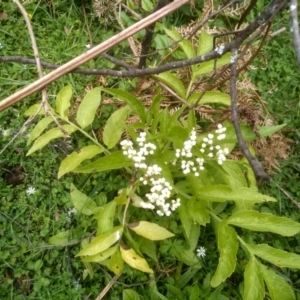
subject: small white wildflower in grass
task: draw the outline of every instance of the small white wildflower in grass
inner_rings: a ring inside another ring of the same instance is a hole
[[[0,43],[0,51],[3,47],[3,46],[1,42]]]
[[[77,213],[77,210],[74,206],[73,208],[69,208],[67,212],[66,219],[68,223],[70,223],[72,218],[72,214],[73,215]]]
[[[204,258],[206,254],[206,249],[205,248],[201,246],[202,247],[200,247],[196,250],[197,254],[197,257],[201,257]]]
[[[8,129],[4,130],[3,128],[1,131],[3,136],[6,137],[10,135],[10,130]]]
[[[34,187],[31,186],[27,188],[26,193],[27,195],[31,195],[35,194],[36,190]]]
[[[89,44],[87,44],[86,47],[87,49],[91,49],[91,45]]]

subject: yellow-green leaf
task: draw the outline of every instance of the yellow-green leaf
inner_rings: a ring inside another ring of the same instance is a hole
[[[263,300],[265,295],[265,291],[263,277],[257,261],[252,255],[247,265],[244,274],[244,293],[243,300]]]
[[[122,231],[122,226],[119,226],[114,228],[110,231],[104,234],[98,236],[94,238],[88,246],[80,251],[76,256],[90,256],[104,251],[118,241],[121,235]]]
[[[277,274],[271,269],[268,268],[262,264],[260,264],[261,272],[262,270],[264,280],[266,284],[272,300],[281,300],[285,299],[292,300],[296,300],[296,298],[292,288],[291,287],[283,278],[283,277]]]
[[[72,96],[72,86],[70,85],[66,85],[58,94],[56,100],[56,111],[58,112],[62,119],[67,119],[67,111],[71,104],[70,105],[70,101]]]
[[[76,118],[78,125],[82,128],[84,128],[90,125],[93,121],[96,114],[96,112],[101,102],[101,93],[102,89],[101,87],[97,87],[87,92],[87,93],[84,98],[80,104],[78,109]]]
[[[219,224],[218,229],[218,233],[217,237],[218,241],[218,247],[220,254],[219,261],[216,272],[213,277],[211,281],[211,286],[216,287],[226,280],[234,272],[236,264],[236,257],[238,248],[237,235],[234,229],[226,225],[226,220],[222,220]]]
[[[130,229],[136,232],[137,234],[142,236],[150,240],[163,240],[174,236],[175,235],[166,229],[154,223],[152,223],[144,221],[141,221],[139,222],[132,223],[128,225]]]
[[[213,36],[207,33],[206,31],[202,30],[199,37],[199,45],[197,51],[197,56],[203,55],[203,54],[207,53],[213,49]]]
[[[90,215],[93,214],[94,209],[97,207],[96,203],[90,198],[86,195],[84,194],[75,187],[73,183],[71,183],[71,190],[70,192],[71,200],[75,207],[77,211],[81,213],[86,215]]]
[[[53,118],[50,116],[48,116],[39,121],[34,128],[30,133],[29,138],[27,144],[28,146],[33,140],[37,139],[48,126],[50,124],[53,122]]]
[[[82,259],[83,262],[99,262],[103,261],[111,256],[115,253],[119,246],[117,245],[114,246],[109,248],[102,252],[98,253],[94,255],[89,256]]]
[[[134,268],[139,270],[143,272],[149,273],[153,273],[153,271],[149,266],[146,260],[140,256],[131,248],[125,245],[122,245],[122,243],[120,249],[123,260],[129,265]]]
[[[231,53],[226,53],[221,57],[216,59],[216,64],[214,59],[201,63],[197,68],[193,74],[194,79],[200,75],[201,75],[209,73],[213,71],[215,66],[216,65],[216,69],[217,69],[225,65],[230,63]]]
[[[179,96],[184,99],[186,99],[186,90],[181,80],[176,76],[170,72],[165,72],[158,75],[155,75],[155,77],[163,82],[167,85]]]
[[[49,239],[49,243],[53,245],[61,244],[65,244],[65,243],[69,242],[70,235],[70,231],[68,230],[66,231],[64,231],[59,233],[55,235],[50,238]]]
[[[52,140],[65,136],[63,132],[62,132],[60,128],[53,128],[44,134],[39,137],[34,143],[26,155],[28,156],[29,155],[42,148],[46,145]],[[75,127],[71,125],[63,125],[62,128],[68,133],[66,134],[70,134],[76,131],[77,130],[76,127]]]
[[[200,101],[197,103],[202,104],[219,104],[227,106],[230,106],[231,104],[231,99],[229,94],[224,93],[216,91],[206,91],[202,97],[202,92],[192,94],[188,99],[188,102],[192,104],[195,104],[198,100],[201,97]]]
[[[66,173],[70,172],[80,165],[84,160],[93,158],[96,155],[102,153],[102,149],[95,145],[89,145],[91,146],[86,146],[72,153],[65,158],[62,162],[59,168],[58,174],[58,178],[62,177]]]
[[[273,232],[279,234],[283,236],[292,236],[296,234],[300,231],[300,224],[288,218],[284,217],[280,217],[267,213],[262,213],[255,211],[244,210],[246,211],[238,211],[228,218],[227,224],[229,224],[237,226],[251,230],[263,232]]]
[[[265,260],[270,262],[275,265],[281,268],[285,267],[288,268],[295,268],[300,269],[300,255],[294,253],[290,253],[279,249],[274,248],[266,244],[261,244],[257,245],[247,244],[247,248],[251,251],[251,253]]]
[[[111,271],[116,275],[118,275],[123,271],[124,267],[124,262],[119,249],[117,249],[113,255],[112,255],[107,264],[108,269]]]
[[[103,132],[103,141],[106,146],[110,149],[114,147],[119,141],[123,133],[126,126],[125,122],[128,116],[128,115],[130,108],[129,106],[126,106],[119,109],[112,114],[107,121]]]
[[[97,235],[102,234],[112,229],[113,227],[114,216],[117,203],[114,201],[110,201],[110,202],[106,204],[101,206],[97,212],[97,213],[94,214],[94,216],[98,221],[97,231]]]
[[[118,169],[125,167],[132,166],[133,164],[132,160],[123,155],[122,151],[116,151],[99,159],[83,167],[73,170],[73,172],[80,173],[89,173],[100,172],[109,170]]]

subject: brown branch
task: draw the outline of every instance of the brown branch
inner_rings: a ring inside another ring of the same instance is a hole
[[[237,67],[237,54],[238,50],[233,48],[232,53],[231,73],[230,78],[230,86],[231,104],[232,122],[235,130],[239,145],[243,153],[251,166],[256,178],[257,183],[260,184],[271,179],[265,172],[261,163],[258,159],[251,154],[243,138],[239,123],[237,101],[236,93]]]

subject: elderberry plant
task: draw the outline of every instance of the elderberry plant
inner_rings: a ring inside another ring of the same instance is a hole
[[[252,169],[246,160],[232,159],[231,154],[237,143],[235,132],[230,122],[208,124],[215,130],[205,131],[208,126],[199,126],[199,117],[194,110],[189,110],[187,115],[182,113],[188,110],[185,104],[172,113],[160,105],[162,98],[159,91],[147,109],[138,98],[122,90],[99,87],[90,90],[82,100],[73,118],[69,114],[73,88],[67,85],[58,95],[53,113],[60,122],[64,131],[71,135],[75,132],[82,133],[88,140],[85,146],[73,152],[63,160],[58,171],[58,179],[72,172],[80,175],[121,169],[123,178],[128,178],[127,186],[108,199],[99,203],[92,196],[85,194],[84,188],[72,184],[70,190],[70,200],[77,212],[75,218],[83,217],[96,230],[82,231],[81,248],[78,255],[87,267],[83,273],[92,275],[92,264],[100,264],[118,276],[129,267],[150,274],[149,290],[155,299],[165,299],[157,290],[155,276],[160,273],[161,259],[167,261],[172,256],[178,263],[177,270],[180,280],[199,271],[203,272],[201,260],[209,260],[209,248],[213,244],[218,250],[218,263],[213,255],[209,266],[214,266],[214,275],[207,274],[205,281],[218,292],[234,272],[243,273],[239,281],[242,298],[246,300],[263,300],[267,292],[272,299],[296,299],[291,287],[280,274],[282,268],[300,269],[300,255],[257,242],[252,232],[264,232],[290,237],[300,232],[300,224],[290,219],[258,211],[254,208],[267,202],[277,202],[274,198],[259,192]],[[230,62],[231,56],[227,53],[218,59],[191,67],[191,82],[188,87],[173,73],[167,72],[155,76],[181,97],[188,104],[207,104],[225,106],[230,106],[230,96],[219,91],[191,92],[193,84],[199,76]],[[27,154],[31,154],[47,145],[51,141],[65,135],[60,128],[53,126],[52,118],[44,116],[30,134],[29,143],[34,142]],[[108,118],[98,140],[90,129],[97,112],[101,110],[102,92],[123,104]],[[213,49],[213,37],[202,32],[200,38],[202,42],[196,52],[189,41],[180,42],[179,46],[190,58]],[[67,230],[56,234],[48,241],[53,245],[68,246],[73,231]],[[259,135],[264,138],[285,126],[259,127]],[[249,142],[257,136],[249,126],[243,125],[241,129],[244,139]],[[166,30],[167,35],[177,41],[182,38],[176,29]],[[27,115],[33,115],[37,109],[38,104],[27,111]],[[137,122],[127,122],[132,115]],[[175,282],[171,289],[175,290],[179,282]],[[182,273],[183,265],[187,267],[186,273]]]

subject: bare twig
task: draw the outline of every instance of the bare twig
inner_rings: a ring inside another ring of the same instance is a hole
[[[298,64],[300,68],[300,36],[299,32],[298,13],[298,0],[291,0],[290,5],[290,16],[291,30],[293,38],[294,47],[298,63]]]
[[[237,49],[233,49],[232,52],[231,74],[230,77],[230,86],[231,102],[232,122],[235,130],[239,145],[243,153],[251,166],[256,178],[258,185],[270,179],[269,175],[266,174],[260,161],[255,157],[251,154],[245,142],[239,125],[238,116],[238,112],[236,94],[237,67]]]
[[[283,189],[280,185],[276,184],[276,185],[286,196],[287,197],[288,197],[295,206],[299,209],[300,209],[300,203],[295,200],[291,197],[287,191],[284,190],[286,189]]]
[[[117,280],[120,277],[121,273],[119,274],[114,276],[111,280],[101,292],[97,297],[95,300],[99,300],[103,299],[103,298],[107,293],[113,285]]]

